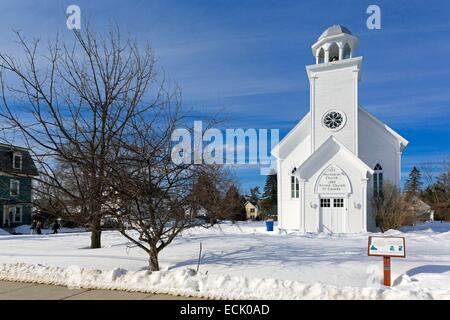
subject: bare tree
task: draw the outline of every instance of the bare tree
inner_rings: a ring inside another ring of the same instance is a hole
[[[386,181],[383,185],[381,192],[373,196],[371,202],[375,212],[376,222],[382,233],[390,229],[397,229],[402,226],[408,225],[414,222],[414,215],[411,211],[411,207],[406,203],[398,187]]]
[[[56,39],[42,52],[39,40],[28,42],[17,32],[18,43],[24,55],[22,61],[12,54],[0,53],[2,106],[1,115],[4,125],[12,132],[21,134],[20,142],[31,149],[39,171],[36,195],[49,201],[46,209],[57,215],[89,226],[91,233],[91,248],[101,247],[101,219],[111,209],[104,205],[112,201],[107,177],[111,168],[108,163],[116,161],[118,149],[112,146],[134,130],[130,120],[139,115],[158,112],[168,96],[164,90],[164,81],[158,82],[155,70],[155,57],[149,45],[140,48],[131,37],[122,38],[119,28],[113,28],[103,37],[98,36],[87,24],[81,31],[75,31],[73,41],[67,42]],[[12,142],[13,133],[5,134],[7,144]]]
[[[202,173],[197,176],[193,188],[191,198],[191,204],[194,215],[198,212],[203,212],[208,221],[211,226],[215,224],[218,219],[225,219],[231,217],[227,211],[225,200],[226,193],[230,186],[232,186],[234,182],[234,178],[230,171],[222,166],[216,165],[208,165],[207,170],[203,170]]]
[[[214,176],[216,166],[203,164],[183,163],[176,162],[172,160],[173,143],[171,139],[171,133],[181,124],[182,118],[178,99],[173,99],[171,104],[164,107],[156,114],[148,115],[139,115],[133,118],[133,134],[118,142],[116,146],[117,152],[120,156],[120,161],[111,162],[110,186],[116,200],[109,204],[110,212],[117,220],[120,227],[119,232],[149,255],[149,269],[153,271],[159,270],[159,253],[165,248],[185,229],[201,224],[191,213],[191,208],[199,203],[195,202],[198,197],[193,196],[195,182],[201,177]]]
[[[423,171],[427,186],[422,195],[423,200],[428,203],[435,212],[434,216],[436,220],[450,220],[450,158],[444,159],[440,165],[441,169],[436,173],[433,169],[433,163],[424,164],[420,169]]]

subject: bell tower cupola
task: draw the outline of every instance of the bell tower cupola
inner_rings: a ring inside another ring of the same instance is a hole
[[[358,39],[346,28],[340,25],[333,25],[324,31],[312,46],[312,53],[316,59],[315,64],[306,66],[310,87],[311,141],[311,153],[314,153],[331,135],[357,156],[358,152],[358,85],[361,76],[362,56],[355,57],[354,52],[358,45]]]
[[[346,27],[339,25],[333,25],[324,31],[319,38],[317,42],[312,45],[312,51],[313,55],[316,59],[316,64],[326,63],[353,58],[353,53],[356,49],[358,45],[358,38],[352,35],[350,31]]]

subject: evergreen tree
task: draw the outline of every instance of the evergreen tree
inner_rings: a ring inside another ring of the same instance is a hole
[[[450,159],[446,159],[443,163],[442,173],[437,175],[433,175],[433,171],[430,169],[426,172],[427,186],[425,190],[421,193],[421,199],[428,204],[429,204],[434,212],[434,219],[444,221],[450,221]]]
[[[450,221],[450,171],[443,173],[436,178],[436,181],[432,187],[434,195],[434,201],[430,204],[435,211],[435,219],[438,220]]]
[[[240,193],[238,189],[235,185],[231,185],[227,191],[224,198],[223,203],[224,208],[223,213],[223,218],[227,218],[233,221],[240,220],[246,220],[245,208],[244,207],[245,199]]]
[[[221,206],[222,202],[221,195],[214,181],[206,174],[204,174],[199,176],[196,182],[193,187],[192,197],[192,208],[194,211],[194,217],[202,209],[206,211],[206,216],[212,226],[215,223],[216,219],[220,217],[222,210]]]
[[[273,171],[267,176],[265,184],[263,195],[263,199],[261,202],[261,207],[264,213],[268,215],[277,215],[277,175],[275,171]]]
[[[405,184],[405,191],[407,196],[418,196],[420,195],[422,191],[421,189],[422,185],[421,174],[419,170],[414,166],[410,173],[408,178]]]
[[[258,186],[255,187],[250,189],[250,194],[246,196],[246,200],[250,202],[254,205],[259,205],[260,197],[261,199],[260,187]]]

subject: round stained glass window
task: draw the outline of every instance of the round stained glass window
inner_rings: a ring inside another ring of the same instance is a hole
[[[336,130],[343,126],[343,125],[345,121],[345,117],[342,113],[335,111],[331,111],[327,113],[326,113],[324,117],[323,118],[323,124],[328,128],[332,130]]]

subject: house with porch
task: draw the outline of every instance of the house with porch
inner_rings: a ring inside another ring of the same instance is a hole
[[[28,149],[17,146],[4,144],[0,144],[0,226],[3,228],[13,228],[25,224],[31,224],[31,215],[32,183],[33,177],[38,175],[37,169]]]

